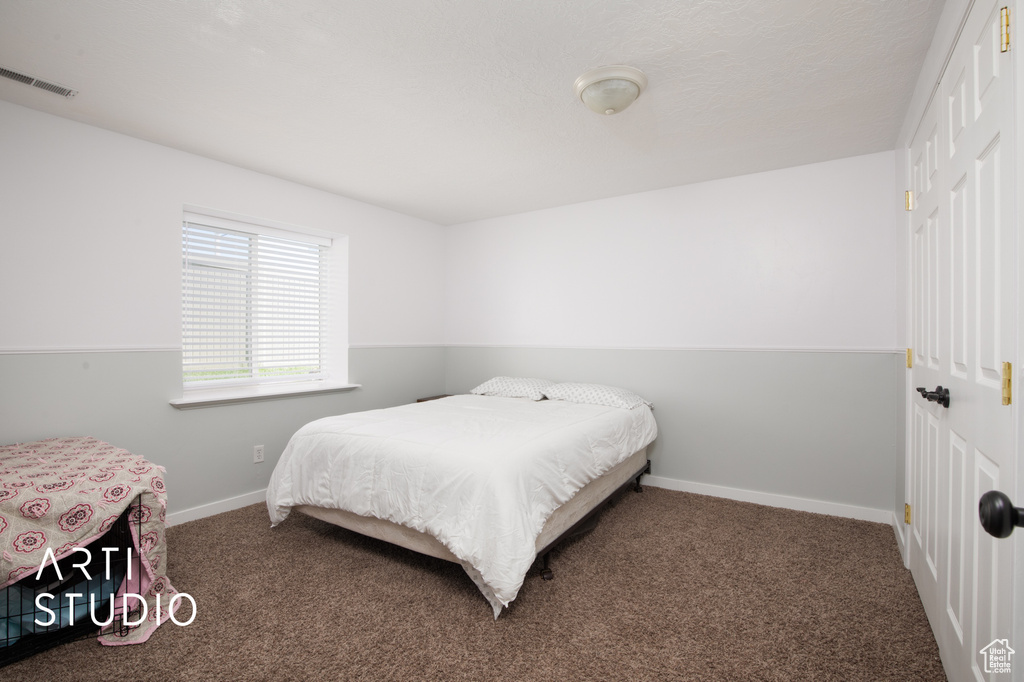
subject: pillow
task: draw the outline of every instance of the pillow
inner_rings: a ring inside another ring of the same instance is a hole
[[[486,381],[470,391],[471,394],[502,397],[522,397],[537,401],[541,400],[545,397],[542,389],[553,384],[553,382],[545,379],[508,377],[500,376]]]
[[[543,388],[544,395],[551,400],[562,400],[577,403],[582,403],[629,409],[633,409],[642,405],[653,408],[653,404],[628,390],[616,387],[596,384],[572,383],[560,383]]]

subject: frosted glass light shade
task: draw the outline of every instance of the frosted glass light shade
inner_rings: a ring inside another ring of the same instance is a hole
[[[604,115],[610,115],[618,113],[632,104],[646,87],[647,79],[641,71],[632,67],[624,66],[609,66],[592,70],[579,77],[574,86],[577,94],[586,106],[597,113]]]

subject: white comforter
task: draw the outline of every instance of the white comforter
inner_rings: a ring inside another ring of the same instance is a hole
[[[294,505],[310,505],[338,509],[394,522],[433,535],[459,559],[494,609],[495,616],[515,598],[535,557],[535,541],[549,515],[585,485],[651,442],[658,432],[651,410],[644,406],[631,410],[566,402],[463,395],[416,404],[329,417],[309,423],[292,436],[271,478],[266,497],[273,526],[284,520]]]

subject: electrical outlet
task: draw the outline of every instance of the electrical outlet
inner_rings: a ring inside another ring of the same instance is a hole
[[[264,445],[255,445],[253,452],[253,459],[254,463],[260,463],[264,462]]]

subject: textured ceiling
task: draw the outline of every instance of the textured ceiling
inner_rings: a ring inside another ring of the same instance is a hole
[[[454,223],[891,149],[943,4],[942,0],[378,0],[0,0],[0,66],[79,90],[71,100],[0,77],[1,99],[313,186],[443,224]],[[648,89],[632,107],[613,117],[595,115],[574,98],[574,79],[592,67],[621,63],[642,69],[650,79]]]

